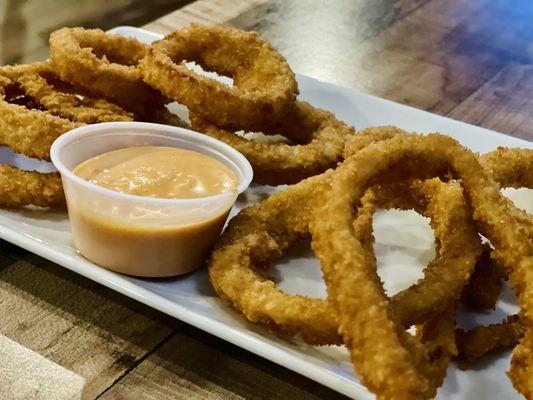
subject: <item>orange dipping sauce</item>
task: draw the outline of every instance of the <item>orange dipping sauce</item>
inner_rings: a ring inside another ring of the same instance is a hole
[[[147,223],[133,217],[129,219],[106,217],[99,214],[97,210],[83,209],[69,202],[68,207],[76,247],[82,255],[96,264],[124,274],[147,277],[164,277],[180,275],[191,271],[200,266],[219,235],[228,216],[230,208],[215,216],[189,224]],[[197,152],[173,147],[143,146],[116,150],[96,156],[78,165],[73,172],[91,183],[119,192],[147,197],[171,199],[191,199],[211,196],[236,190],[237,178],[230,168],[218,160]]]
[[[106,188],[124,193],[155,198],[185,199],[206,197],[230,191],[234,191],[237,185],[237,179],[234,173],[223,163],[213,158],[197,152],[174,147],[152,146],[143,146],[121,149],[105,153],[87,160],[76,167],[73,172],[77,175],[92,183]]]

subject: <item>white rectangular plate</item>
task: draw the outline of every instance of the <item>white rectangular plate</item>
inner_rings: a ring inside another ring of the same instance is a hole
[[[145,280],[119,275],[101,268],[87,261],[76,252],[72,242],[69,222],[66,214],[46,211],[18,211],[0,210],[0,237],[119,292],[321,383],[339,392],[360,400],[375,398],[359,382],[353,371],[346,350],[340,347],[312,347],[298,341],[278,337],[259,326],[248,323],[215,295],[208,281],[205,269],[181,278],[170,280]],[[465,145],[478,152],[490,151],[498,146],[533,147],[531,143],[351,90],[325,83],[303,76],[297,76],[301,97],[316,106],[331,110],[339,118],[360,128],[376,125],[393,124],[405,129],[425,133],[437,131],[453,136]],[[432,232],[425,221],[413,213],[392,212],[380,213],[375,220],[377,254],[380,272],[390,293],[404,288],[420,275],[420,268],[434,256]],[[505,373],[510,359],[508,354],[488,359],[482,367],[465,373],[450,365],[446,384],[439,390],[438,399],[455,399],[520,398],[513,389]],[[280,278],[279,284],[284,290],[321,297],[325,296],[325,289],[318,264],[308,249],[301,249],[286,257],[273,267]],[[497,320],[516,309],[514,298],[507,290],[498,305],[498,310],[490,315],[478,315],[461,318],[461,323],[467,326]],[[130,27],[118,27],[111,32],[134,37],[148,43],[159,38],[157,34]],[[271,192],[271,188],[255,186],[239,201],[235,211]],[[513,199],[531,212],[533,199],[528,191],[512,192]]]

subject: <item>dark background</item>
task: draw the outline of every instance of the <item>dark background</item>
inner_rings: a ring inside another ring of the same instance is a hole
[[[57,28],[68,26],[96,27],[106,29],[121,25],[129,25],[140,26],[187,4],[191,2],[186,0],[0,0],[0,64],[9,64],[40,60],[46,58],[48,54],[48,38],[50,33]]]

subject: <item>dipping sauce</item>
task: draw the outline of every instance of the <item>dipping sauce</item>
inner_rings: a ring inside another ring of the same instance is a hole
[[[124,274],[147,277],[168,277],[187,273],[201,266],[221,231],[235,199],[224,202],[219,210],[205,210],[200,206],[196,209],[187,209],[181,213],[173,204],[154,209],[152,204],[140,202],[133,207],[130,203],[117,199],[102,200],[96,195],[94,200],[72,198],[67,200],[75,245],[82,255],[96,264]],[[78,165],[72,172],[88,181],[115,191],[153,198],[180,199],[195,199],[235,191],[238,183],[235,174],[222,162],[197,152],[171,147],[144,146],[121,149],[99,155]]]
[[[237,182],[235,174],[223,163],[213,158],[197,152],[173,147],[151,146],[142,146],[126,148],[105,153],[92,158],[77,166],[73,172],[77,175],[92,183],[112,190],[135,195],[157,198],[167,198],[180,199],[205,197],[236,190]]]

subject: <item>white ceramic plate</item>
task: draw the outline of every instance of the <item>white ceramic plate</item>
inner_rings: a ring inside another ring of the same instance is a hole
[[[68,219],[64,213],[0,210],[0,237],[119,292],[321,383],[339,392],[361,400],[375,398],[359,382],[354,374],[346,351],[340,347],[312,347],[295,340],[277,337],[259,326],[248,323],[216,296],[209,284],[205,269],[175,280],[142,280],[116,274],[96,266],[80,256],[73,246]],[[360,128],[376,125],[391,124],[425,133],[437,131],[453,136],[465,145],[478,152],[486,152],[499,146],[522,147],[533,147],[531,143],[351,90],[325,83],[303,76],[297,76],[302,97],[314,105],[333,111],[337,117]],[[375,221],[376,243],[380,272],[390,293],[403,289],[420,276],[420,269],[434,256],[433,235],[425,220],[412,212],[380,212]],[[479,368],[466,372],[459,371],[454,365],[450,366],[445,384],[439,391],[438,399],[457,399],[520,398],[513,389],[505,373],[510,359],[507,354],[489,359]],[[318,264],[309,249],[305,247],[280,260],[273,268],[282,288],[288,291],[322,297],[326,295]],[[516,310],[515,300],[509,291],[505,291],[495,314],[460,317],[462,324],[467,326],[501,319],[503,315]],[[146,43],[159,38],[157,34],[130,27],[118,27],[111,32],[135,37]],[[254,186],[240,200],[237,209],[265,197],[273,188]],[[529,210],[533,210],[533,196],[524,190],[512,192],[513,200]],[[0,152],[0,158],[31,169],[36,166],[22,157]]]

